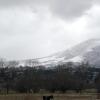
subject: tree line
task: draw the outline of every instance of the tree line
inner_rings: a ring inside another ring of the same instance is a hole
[[[9,93],[9,91],[14,91],[17,93],[37,93],[41,90],[43,90],[48,91],[53,93],[57,91],[64,93],[67,91],[72,90],[78,93],[82,91],[82,90],[89,89],[97,89],[98,92],[100,92],[100,68],[96,68],[92,66],[91,66],[87,63],[83,63],[76,65],[72,64],[74,63],[69,62],[65,64],[54,66],[56,67],[48,67],[48,68],[44,66],[31,67],[29,66],[23,66],[15,67],[16,63],[14,62],[4,67],[4,63],[0,64],[0,92],[3,92],[1,91],[6,90],[6,93]]]

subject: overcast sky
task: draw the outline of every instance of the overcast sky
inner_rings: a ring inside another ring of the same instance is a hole
[[[57,52],[64,50],[76,44],[88,39],[100,37],[100,0],[0,0],[0,57],[7,58],[5,59],[11,60],[28,59],[46,56],[51,54]]]

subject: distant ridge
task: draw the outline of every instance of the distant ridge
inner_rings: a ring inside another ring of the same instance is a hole
[[[61,52],[56,53],[52,55],[45,57],[33,59],[20,61],[18,62],[23,62],[23,64],[27,64],[25,63],[29,61],[32,63],[37,66],[40,65],[46,66],[49,67],[47,66],[51,67],[59,64],[63,64],[68,62],[72,62],[76,63],[84,61],[84,62],[88,62],[93,65],[98,66],[100,66],[100,39],[91,39],[89,40],[88,40],[79,44],[78,44],[75,46],[71,48]]]

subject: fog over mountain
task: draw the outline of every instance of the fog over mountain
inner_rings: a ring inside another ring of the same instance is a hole
[[[35,66],[42,65],[47,67],[51,67],[59,64],[64,64],[68,62],[79,63],[83,62],[87,62],[92,65],[96,65],[94,66],[99,67],[100,65],[100,39],[90,39],[92,40],[88,40],[77,45],[71,48],[61,52],[59,52],[50,56],[36,59],[31,60],[33,59],[21,61],[20,64],[27,65],[31,65],[31,64]]]
[[[100,1],[98,0],[47,0],[0,0],[0,57],[9,60],[17,60],[32,59],[39,58],[51,55],[57,52],[60,52],[73,47],[74,46],[87,40],[94,38],[99,38],[100,36]],[[71,54],[69,53],[67,57],[69,58]]]

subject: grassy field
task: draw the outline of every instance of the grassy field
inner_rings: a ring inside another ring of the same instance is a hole
[[[97,95],[95,94],[52,94],[53,96],[54,96],[54,100],[97,100],[96,97],[97,99]],[[51,94],[13,94],[11,95],[0,95],[0,100],[43,100],[42,96],[43,97],[45,95],[45,96],[48,95],[46,96],[51,95]]]

